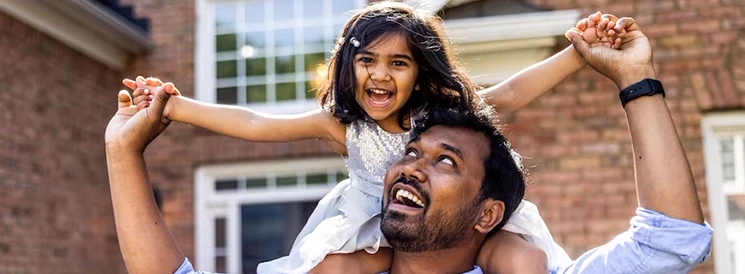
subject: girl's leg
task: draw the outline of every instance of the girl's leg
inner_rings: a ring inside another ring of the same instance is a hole
[[[489,274],[531,273],[542,274],[548,273],[547,264],[547,257],[544,251],[538,247],[526,241],[520,235],[501,230],[487,238],[480,251],[477,260],[477,265],[479,265],[484,273]]]
[[[363,250],[361,250],[348,254],[331,254],[326,256],[323,261],[310,271],[309,274],[334,273],[366,274],[383,272],[389,270],[392,262],[392,248],[380,248],[376,254],[370,254]]]

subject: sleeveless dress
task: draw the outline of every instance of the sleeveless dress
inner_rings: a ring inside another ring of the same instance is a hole
[[[348,156],[345,161],[349,171],[349,178],[340,182],[320,201],[296,239],[288,256],[259,264],[257,270],[258,274],[271,274],[306,273],[320,263],[326,255],[334,253],[352,253],[358,250],[364,250],[371,254],[377,252],[380,247],[390,247],[380,230],[382,198],[384,177],[388,167],[402,159],[406,145],[412,138],[412,131],[396,134],[388,133],[372,121],[361,119],[347,125],[345,138]],[[553,265],[552,261],[559,263],[571,262],[564,250],[554,243],[549,231],[538,213],[536,206],[524,200],[510,219],[505,229],[522,235],[525,239],[545,250],[549,258],[549,268]],[[555,260],[557,252],[560,261]]]

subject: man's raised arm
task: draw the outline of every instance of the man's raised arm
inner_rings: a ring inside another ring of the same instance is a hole
[[[663,214],[669,217],[702,224],[704,220],[691,169],[676,130],[671,115],[660,93],[649,96],[642,96],[630,101],[625,105],[633,149],[637,193],[640,206]],[[621,51],[597,47],[591,48],[576,35],[572,35],[575,46],[585,57],[591,66],[614,81],[620,91],[647,78],[655,79],[656,75],[652,63],[652,51],[648,40],[632,18],[621,18],[615,28],[624,42]]]
[[[148,178],[143,154],[145,147],[168,126],[161,119],[163,109],[168,96],[162,88],[155,89],[156,98],[150,107],[138,112],[127,92],[123,91],[119,93],[119,102],[118,111],[108,124],[105,135],[107,163],[117,234],[122,255],[129,273],[173,273],[182,263],[185,257],[172,234],[166,225],[156,205]]]
[[[615,29],[624,42],[619,51],[603,47],[591,47],[574,31],[569,32],[573,45],[593,68],[613,80],[622,92],[620,96],[625,106],[633,148],[636,188],[640,208],[632,219],[630,228],[606,244],[583,254],[571,264],[554,271],[558,273],[639,273],[654,274],[687,273],[706,258],[711,246],[712,229],[704,221],[691,170],[668,109],[663,99],[661,83],[655,81],[656,74],[652,65],[652,52],[649,42],[632,18],[621,18]]]

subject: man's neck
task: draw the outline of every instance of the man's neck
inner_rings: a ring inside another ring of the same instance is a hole
[[[463,246],[454,248],[431,252],[426,252],[414,253],[398,251],[394,250],[394,254],[390,274],[415,273],[464,273],[473,270],[480,246],[464,244]]]

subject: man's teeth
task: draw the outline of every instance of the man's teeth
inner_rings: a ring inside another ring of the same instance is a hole
[[[405,198],[411,201],[417,205],[423,208],[424,207],[424,203],[416,196],[406,190],[401,189],[396,192],[396,199],[403,202],[402,198]]]

